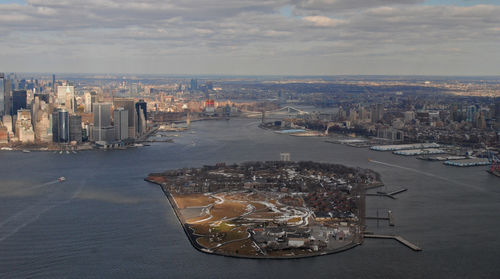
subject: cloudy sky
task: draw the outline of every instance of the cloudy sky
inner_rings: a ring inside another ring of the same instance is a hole
[[[377,74],[458,75],[500,75],[500,0],[242,0],[25,0],[0,0],[0,72],[140,73],[167,74],[303,75]]]

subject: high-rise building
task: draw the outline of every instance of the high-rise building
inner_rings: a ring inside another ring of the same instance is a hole
[[[5,88],[4,74],[2,73],[0,73],[0,117],[4,115],[5,103]]]
[[[137,121],[137,135],[141,135],[146,132],[147,118],[147,103],[143,100],[141,100],[135,104],[136,109]]]
[[[74,93],[74,86],[66,85],[64,86],[57,86],[57,102],[56,100],[57,105],[61,107],[65,107],[68,111],[74,112],[75,108]]]
[[[197,79],[191,79],[190,84],[190,90],[193,91],[197,90],[198,88],[198,83]]]
[[[55,76],[55,75],[54,73],[52,76],[52,89],[55,94],[56,91]]]
[[[52,133],[53,139],[52,137],[53,142],[59,142],[58,128],[59,118],[59,113],[58,115],[59,109],[54,109],[51,116],[51,121]]]
[[[91,113],[92,111],[92,103],[96,102],[95,101],[95,95],[93,99],[93,97],[90,92],[86,92],[85,91],[83,100],[84,104],[84,112],[87,113]]]
[[[125,109],[124,110],[128,111],[128,137],[131,138],[135,138],[136,132],[136,112],[135,103],[133,98],[115,98],[113,101],[113,105],[116,109],[120,107]]]
[[[115,108],[113,115],[115,131],[115,136],[116,140],[124,140],[128,138],[128,111],[123,108],[117,108],[116,110]]]
[[[52,133],[51,120],[49,112],[49,107],[48,103],[43,100],[40,100],[39,96],[36,96],[34,102],[32,106],[32,121],[34,126],[35,136],[35,140],[39,142],[53,142]]]
[[[24,143],[29,142],[34,142],[35,138],[34,136],[34,132],[31,119],[31,110],[20,109],[18,110],[17,111],[17,118],[15,128],[15,132],[17,137],[19,141]]]
[[[27,103],[26,98],[27,100],[27,94],[26,90],[14,90],[12,96],[12,115],[16,115],[18,110],[27,108]]]
[[[69,130],[70,132],[69,125],[69,114],[67,110],[63,109],[62,109],[58,111],[58,127],[57,131],[58,135],[58,142],[69,142],[70,137],[69,136]]]
[[[382,120],[384,115],[384,105],[380,103],[378,104],[377,104],[374,111],[372,111],[372,122],[374,122],[374,123]]]
[[[82,143],[82,117],[79,115],[70,115],[69,118],[69,139],[70,141],[74,141],[78,143]]]
[[[93,136],[93,140],[97,142],[109,142],[113,141],[115,137],[114,134],[114,128],[111,124],[111,103],[93,103],[92,108],[94,117]]]
[[[4,95],[3,93],[4,98],[3,100],[4,104],[3,111],[4,111],[4,115],[12,115],[12,100],[11,91],[12,93],[11,83],[10,79],[4,77],[3,82],[4,82],[3,91]]]

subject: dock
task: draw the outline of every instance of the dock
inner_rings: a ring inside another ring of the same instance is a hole
[[[377,193],[366,193],[366,196],[376,196],[387,197],[392,199],[396,199],[395,195],[396,195],[403,192],[407,191],[409,189],[403,188],[402,189],[390,192],[390,193],[383,192],[381,191],[377,191]]]
[[[378,217],[366,216],[365,219],[368,220],[385,220],[389,222],[389,226],[393,226],[395,225],[394,222],[393,215],[391,210],[390,210],[386,213],[388,213],[387,217]]]
[[[418,246],[412,243],[400,236],[385,235],[369,234],[364,234],[364,238],[368,238],[385,239],[393,239],[397,241],[411,249],[417,252],[422,251],[422,249]]]
[[[386,193],[380,192],[376,192],[378,193],[367,193],[366,196],[374,196],[387,197],[392,199],[396,199],[395,197],[390,195]]]
[[[409,189],[404,188],[399,190],[397,190],[389,193],[387,194],[392,196],[406,191]]]

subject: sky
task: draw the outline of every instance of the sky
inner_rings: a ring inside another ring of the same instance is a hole
[[[242,0],[50,0],[0,0],[0,72],[87,73],[220,75],[492,75],[500,75],[500,0]]]

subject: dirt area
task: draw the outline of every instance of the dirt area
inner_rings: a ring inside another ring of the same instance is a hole
[[[245,213],[247,205],[243,203],[231,201],[226,200],[224,203],[220,204],[215,204],[211,210],[210,209],[210,213],[213,217],[213,221],[218,220],[230,218],[237,217]]]
[[[230,243],[222,246],[215,251],[226,254],[235,255],[244,255],[255,256],[260,255],[259,250],[255,247],[253,243],[250,239],[248,239],[244,240]]]
[[[188,194],[182,195],[176,194],[172,194],[178,207],[181,209],[189,207],[201,207],[209,205],[216,201],[212,197],[201,194]]]

